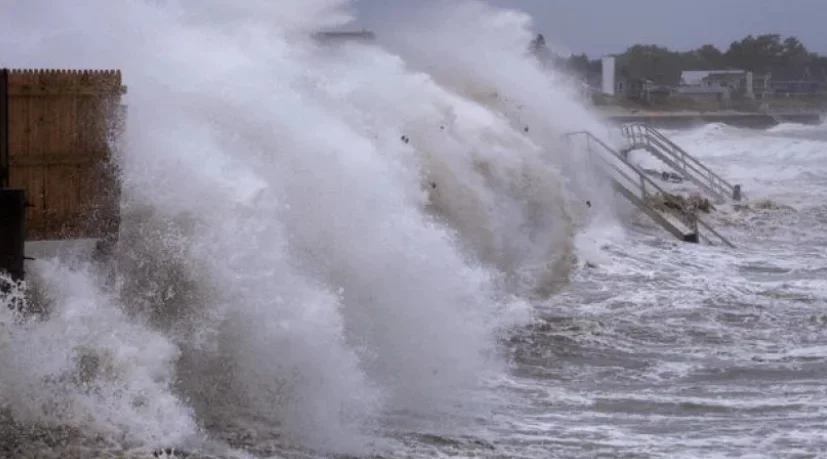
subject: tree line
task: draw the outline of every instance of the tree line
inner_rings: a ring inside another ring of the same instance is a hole
[[[698,70],[725,70],[729,69],[748,70],[758,74],[770,73],[774,81],[805,80],[827,82],[827,57],[811,51],[795,36],[784,37],[778,34],[763,34],[755,36],[750,35],[740,40],[732,42],[726,50],[722,50],[711,44],[706,44],[696,49],[683,52],[656,45],[635,44],[616,56],[616,70],[619,77],[649,79],[658,84],[674,86],[680,84],[681,71]],[[550,60],[558,68],[564,68],[587,79],[600,74],[602,65],[600,59],[591,59],[585,54],[578,54],[565,57],[555,55],[547,49],[543,35],[538,35],[532,43],[532,47],[541,58]]]

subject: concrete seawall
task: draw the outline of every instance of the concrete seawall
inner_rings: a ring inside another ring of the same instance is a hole
[[[756,129],[765,129],[783,123],[793,123],[813,125],[817,125],[823,122],[822,112],[814,112],[772,113],[772,115],[760,113],[716,112],[681,112],[677,113],[655,112],[620,113],[604,111],[603,116],[613,122],[622,124],[639,122],[648,124],[658,128],[679,129],[689,128],[699,125],[711,123],[720,123],[738,127]]]

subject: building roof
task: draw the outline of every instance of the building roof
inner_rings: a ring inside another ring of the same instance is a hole
[[[681,84],[686,85],[701,85],[704,79],[712,75],[738,75],[746,73],[742,70],[701,70],[699,71],[683,71],[681,74]]]

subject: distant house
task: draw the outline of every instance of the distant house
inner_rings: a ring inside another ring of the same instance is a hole
[[[728,86],[731,84],[737,84],[742,76],[746,73],[741,70],[701,70],[699,71],[682,71],[680,86],[706,87],[711,86]]]
[[[664,103],[674,94],[674,89],[668,86],[655,84],[654,82],[647,82],[644,86],[641,95],[644,101],[648,103]]]
[[[623,96],[627,98],[635,99],[639,98],[646,84],[652,81],[642,78],[633,78],[624,76],[616,79],[614,85],[614,90],[616,95]]]
[[[676,95],[686,98],[692,99],[701,102],[713,102],[718,104],[722,108],[727,107],[731,98],[731,89],[723,86],[710,86],[684,85],[675,89]]]
[[[821,66],[817,65],[804,67],[803,71],[799,68],[794,68],[779,69],[773,80],[770,84],[775,94],[785,96],[802,96],[827,95],[827,66]]]
[[[774,81],[771,83],[771,87],[774,93],[781,95],[810,95],[827,94],[827,82],[815,80],[793,80],[789,81]]]
[[[798,95],[820,95],[827,94],[827,72],[821,68],[821,75],[817,76],[813,75],[808,67],[801,76],[787,74],[785,79],[781,80],[773,80],[771,83],[772,88],[776,94],[789,96]]]
[[[702,97],[708,97],[712,94],[721,94],[715,97],[728,97],[732,96],[745,97],[754,97],[761,100],[764,95],[772,91],[770,85],[771,76],[767,74],[755,74],[749,71],[741,70],[704,70],[702,71],[684,71],[681,75],[681,86],[682,92],[688,95],[698,94]]]
[[[672,89],[667,86],[659,85],[652,80],[641,78],[620,78],[615,85],[615,93],[628,99],[646,103],[653,103],[662,102],[668,99],[672,93]]]

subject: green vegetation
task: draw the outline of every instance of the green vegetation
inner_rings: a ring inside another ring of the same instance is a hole
[[[636,44],[630,47],[624,52],[616,55],[616,66],[619,77],[649,79],[658,84],[674,86],[680,84],[681,71],[696,70],[723,70],[728,69],[749,70],[759,74],[770,73],[774,81],[811,79],[823,82],[827,81],[827,57],[810,51],[795,37],[783,37],[777,34],[765,34],[756,36],[748,36],[738,41],[732,42],[727,50],[723,51],[710,44],[704,45],[694,50],[682,52],[655,45]],[[566,58],[552,57],[556,64],[585,77],[600,74],[601,64],[599,59],[591,59],[584,53]]]
[[[641,110],[652,111],[677,112],[683,111],[700,112],[704,112],[719,111],[721,108],[718,102],[711,100],[700,100],[686,97],[674,96],[665,99],[648,102],[632,99],[622,96],[610,96],[600,93],[593,93],[592,100],[595,106],[602,107],[610,106],[623,108],[633,112]],[[753,111],[757,108],[733,107],[732,110]]]
[[[725,103],[700,98],[686,97],[672,93],[666,97],[646,98],[624,96],[614,97],[593,93],[594,105],[621,107],[629,110],[682,111],[708,112],[724,109],[745,112],[763,111],[768,108],[775,110],[799,110],[824,109],[827,105],[827,57],[810,51],[795,37],[783,37],[777,34],[754,35],[731,43],[728,49],[722,51],[709,43],[691,51],[675,51],[656,45],[635,44],[616,56],[617,80],[649,80],[658,86],[672,87],[680,85],[682,72],[694,70],[748,70],[757,75],[770,75],[772,91],[763,94],[759,101],[736,96]],[[538,35],[531,44],[531,48],[538,58],[583,79],[593,86],[599,86],[602,64],[600,59],[590,59],[585,53],[566,57],[555,55],[549,50],[542,35]]]

